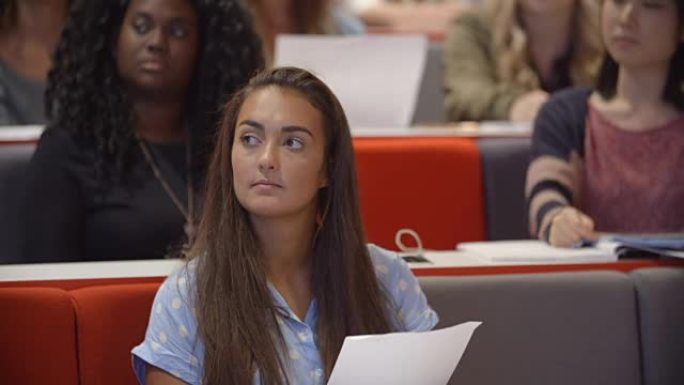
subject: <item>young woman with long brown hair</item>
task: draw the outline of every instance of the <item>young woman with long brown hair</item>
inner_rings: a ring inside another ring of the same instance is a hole
[[[145,340],[133,350],[135,371],[142,384],[325,384],[346,336],[397,331],[420,331],[432,329],[438,320],[406,264],[395,254],[365,243],[359,212],[353,150],[348,124],[339,101],[319,79],[301,69],[283,68],[268,71],[256,77],[227,104],[208,175],[208,188],[199,232],[186,266],[166,279],[156,295]]]

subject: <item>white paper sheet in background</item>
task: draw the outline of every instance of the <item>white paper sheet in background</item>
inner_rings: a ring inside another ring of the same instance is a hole
[[[334,92],[343,106],[351,127],[381,127],[404,128],[411,124],[427,59],[428,42],[426,36],[418,35],[386,36],[380,35],[344,36],[278,35],[276,45],[274,62],[276,66],[297,66],[308,70],[323,80]]]
[[[466,242],[458,244],[457,250],[473,254],[483,259],[494,263],[503,264],[557,263],[587,263],[610,262],[618,260],[614,250],[616,244],[605,244],[600,247],[565,248],[553,247],[544,242],[537,240],[512,240],[510,241]]]
[[[410,333],[394,333],[382,335],[360,336],[346,338],[327,385],[446,385],[462,356],[475,330],[482,322],[468,322],[458,325],[428,332]]]

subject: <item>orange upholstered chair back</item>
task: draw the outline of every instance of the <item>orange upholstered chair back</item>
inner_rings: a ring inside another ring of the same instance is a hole
[[[131,349],[143,340],[153,299],[159,286],[158,282],[145,284],[133,284],[89,287],[75,290],[71,292],[76,307],[80,376],[80,385],[133,385],[137,384],[131,365]]]
[[[31,385],[46,384],[79,385],[78,373],[74,307],[67,291],[53,288],[1,288],[0,293],[0,340],[2,347],[0,355],[0,384],[26,384]]]
[[[396,231],[405,226],[419,232],[425,248],[440,249],[453,249],[458,242],[481,240],[485,237],[484,213],[480,158],[475,141],[470,139],[449,137],[419,137],[368,138],[356,137],[354,141],[362,216],[368,241],[395,250],[394,238]]]

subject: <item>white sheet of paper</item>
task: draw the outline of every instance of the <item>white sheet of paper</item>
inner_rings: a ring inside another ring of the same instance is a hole
[[[24,125],[22,126],[0,126],[0,143],[5,142],[24,142],[37,141],[40,137],[45,127],[42,125]]]
[[[544,242],[537,240],[514,240],[509,241],[470,242],[460,243],[457,250],[475,254],[481,258],[487,259],[495,263],[513,264],[518,263],[526,264],[533,263],[551,263],[556,262],[567,263],[609,262],[618,260],[614,250],[614,245],[606,245],[602,247],[560,248],[551,246]]]
[[[415,110],[421,82],[427,59],[428,42],[426,36],[418,35],[384,36],[380,35],[338,36],[297,35],[278,35],[276,42],[274,65],[279,66],[297,66],[308,70],[323,80],[337,96],[344,109],[351,127],[387,127],[400,128],[409,127]]]
[[[428,332],[410,333],[395,333],[380,335],[346,337],[335,366],[331,374],[328,385],[377,385],[381,384],[404,385],[446,385],[462,356],[475,330],[482,322],[469,322],[458,325]]]

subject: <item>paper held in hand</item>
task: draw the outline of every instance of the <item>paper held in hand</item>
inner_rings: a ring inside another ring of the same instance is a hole
[[[339,356],[330,377],[328,385],[377,385],[381,384],[404,385],[446,385],[462,356],[475,330],[482,322],[469,322],[458,325],[433,331],[423,332],[395,333],[380,335],[346,337]]]

